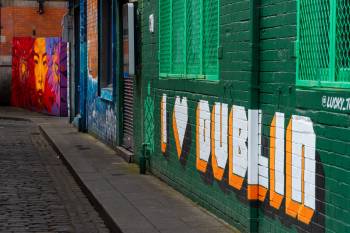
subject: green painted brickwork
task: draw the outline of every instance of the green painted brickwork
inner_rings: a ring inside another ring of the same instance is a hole
[[[296,69],[295,44],[297,33],[297,0],[261,0],[259,4],[259,34],[252,38],[252,3],[248,0],[220,0],[220,45],[222,49],[222,59],[219,60],[220,73],[218,82],[165,79],[159,78],[158,47],[158,1],[154,0],[138,1],[141,15],[142,67],[141,88],[138,93],[135,120],[140,127],[136,127],[137,140],[136,145],[139,155],[147,133],[144,127],[154,127],[154,151],[151,155],[151,168],[152,172],[186,195],[243,232],[350,232],[348,216],[350,216],[350,132],[349,128],[350,124],[350,93],[340,89],[302,89],[296,87]],[[233,104],[251,108],[254,100],[263,113],[262,121],[263,147],[268,150],[270,132],[269,127],[275,112],[285,113],[285,128],[292,114],[311,117],[316,135],[317,163],[316,216],[308,226],[286,215],[284,209],[284,200],[280,210],[272,209],[268,202],[269,192],[263,203],[253,204],[248,202],[246,196],[246,180],[242,190],[238,191],[228,186],[227,175],[222,182],[215,181],[210,173],[203,175],[196,170],[195,111],[199,100],[207,100],[212,109],[214,102]],[[184,149],[186,155],[179,160],[177,155],[171,118],[176,96],[187,97],[189,121],[184,141]],[[163,94],[167,94],[168,140],[167,154],[163,155],[161,149],[160,103]],[[149,33],[148,22],[150,13],[155,15],[155,33]],[[254,56],[252,44],[253,39],[258,39],[258,55]],[[258,80],[251,80],[255,77],[252,71],[253,64],[258,64]],[[154,106],[154,115],[150,117],[147,106]],[[154,125],[146,120],[154,118]],[[258,91],[259,95],[254,97],[254,91]],[[254,81],[259,81],[258,85],[253,85]],[[152,87],[148,93],[148,84]]]
[[[349,94],[346,90],[326,89],[296,88],[296,66],[295,49],[297,13],[297,1],[267,0],[261,0],[260,65],[260,107],[265,114],[266,119],[262,120],[267,124],[271,123],[272,116],[276,111],[283,112],[288,115],[295,114],[310,117],[314,124],[314,129],[317,136],[316,145],[317,150],[316,155],[318,175],[316,182],[318,186],[316,193],[318,201],[316,205],[320,213],[316,223],[312,223],[307,227],[291,221],[291,227],[286,227],[287,224],[281,226],[281,221],[274,221],[279,217],[270,218],[276,214],[264,208],[260,209],[260,215],[259,229],[263,232],[269,232],[281,227],[285,231],[298,231],[318,232],[323,229],[316,224],[324,225],[326,232],[350,232],[350,227],[348,217],[350,212],[349,197],[350,183],[349,179],[350,157],[349,143],[350,139],[350,124],[349,111],[344,109],[346,104],[339,110],[329,107],[321,101],[325,98],[332,97],[349,98]]]

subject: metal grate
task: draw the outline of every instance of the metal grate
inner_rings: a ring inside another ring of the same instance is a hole
[[[132,76],[125,78],[124,79],[124,98],[123,119],[123,137],[122,146],[126,149],[132,152],[133,152],[133,117],[134,95],[133,91],[134,85]]]
[[[204,51],[203,52],[204,56],[203,57],[204,61],[203,64],[204,74],[209,76],[213,76],[217,75],[218,69],[218,30],[218,13],[219,15],[218,8],[218,0],[208,0],[204,1],[204,25],[203,29],[204,33],[203,40],[203,47]]]
[[[160,21],[159,19],[160,28],[159,39],[162,46],[161,47],[159,52],[160,68],[160,73],[166,73],[170,72],[171,68],[171,47],[172,47],[171,43],[172,31],[171,33],[172,28],[171,23],[172,22],[170,17],[171,15],[171,0],[161,0],[160,9]]]
[[[201,0],[193,0],[191,1],[187,1],[187,16],[186,35],[187,33],[186,40],[186,48],[187,46],[186,55],[186,64],[187,62],[186,73],[189,74],[202,74],[201,67],[201,58],[202,60],[201,53],[201,43],[199,43],[201,40],[201,7],[200,9]]]
[[[346,0],[299,0],[298,7],[298,45],[297,68],[297,84],[304,86],[346,87],[350,87],[350,9],[350,1]]]
[[[350,82],[350,0],[337,0],[337,18],[336,23],[337,37],[336,44],[336,63],[335,61],[336,69],[336,81],[341,82]]]
[[[193,79],[204,78],[208,80],[218,80],[218,54],[217,54],[219,39],[219,0],[210,0],[206,1],[196,0],[161,0],[159,3],[159,47],[160,77],[191,78]]]
[[[155,146],[154,139],[154,127],[155,129],[154,122],[154,100],[152,95],[151,97],[151,87],[150,83],[148,83],[147,94],[147,96],[144,102],[144,141],[148,144],[148,148],[152,154],[154,151]]]

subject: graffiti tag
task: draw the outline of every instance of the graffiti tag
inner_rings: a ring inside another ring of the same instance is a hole
[[[323,108],[336,110],[343,111],[349,111],[350,109],[350,98],[339,97],[329,96],[323,96],[322,99],[322,106]]]

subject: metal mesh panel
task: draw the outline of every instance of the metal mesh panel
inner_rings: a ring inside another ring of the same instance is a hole
[[[185,70],[185,56],[186,42],[185,38],[186,34],[185,25],[185,0],[173,0],[172,11],[173,15],[172,19],[173,23],[172,30],[172,66],[172,72],[176,74],[184,74]]]
[[[299,80],[327,80],[329,76],[329,68],[330,62],[329,55],[330,43],[329,39],[330,19],[330,9],[329,0],[300,0],[299,41]]]
[[[337,23],[336,28],[337,32],[336,49],[337,53],[336,60],[336,80],[340,82],[350,82],[350,0],[337,0]]]
[[[350,87],[350,0],[299,0],[298,38],[299,42],[298,65],[297,82],[302,85],[315,86],[344,87]]]
[[[207,79],[214,80],[218,79],[218,61],[217,50],[218,46],[219,4],[219,0],[209,0],[205,1],[199,0],[159,0],[159,45],[160,73],[161,77],[175,77],[200,78],[204,75]]]
[[[202,51],[201,46],[201,4],[202,0],[187,0],[187,37],[186,36],[187,42],[187,74],[201,74],[201,56]]]
[[[161,0],[160,9],[160,18],[159,22],[160,32],[159,38],[161,46],[160,45],[159,57],[161,62],[160,63],[160,73],[170,73],[171,69],[171,33],[172,27],[171,22],[171,0]]]
[[[218,0],[209,0],[203,1],[204,5],[203,10],[204,10],[203,19],[203,28],[204,32],[203,39],[203,66],[205,75],[216,75],[218,72],[218,59],[217,55],[218,43],[218,22],[219,18],[218,11]]]

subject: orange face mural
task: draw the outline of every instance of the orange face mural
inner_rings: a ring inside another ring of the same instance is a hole
[[[61,41],[60,38],[27,38],[14,38],[13,42],[12,83],[12,88],[11,101],[13,106],[22,107],[56,116],[67,116],[67,106],[66,102],[67,96],[67,44]]]
[[[45,89],[45,83],[46,77],[48,70],[47,60],[46,47],[46,42],[45,38],[39,38],[35,40],[34,45],[34,64],[35,84],[35,88],[37,93],[39,97],[43,96]]]

